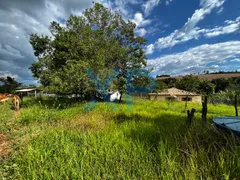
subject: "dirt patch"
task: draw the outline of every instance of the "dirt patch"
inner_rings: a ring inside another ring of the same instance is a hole
[[[98,114],[99,115],[91,114],[82,114],[80,115],[79,115],[75,118],[71,120],[62,122],[62,124],[65,128],[69,129],[73,129],[83,131],[87,131],[91,130],[96,131],[102,130],[106,127],[107,123],[106,121],[107,117],[102,116],[104,115]]]
[[[8,138],[6,134],[0,134],[0,161],[1,161],[7,157],[9,154],[10,156],[11,150],[9,146],[9,143],[12,141],[8,140]]]
[[[16,117],[20,116],[20,111],[14,111],[14,116]]]

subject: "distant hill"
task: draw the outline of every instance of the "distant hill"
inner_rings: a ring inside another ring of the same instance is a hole
[[[227,73],[211,74],[205,74],[195,75],[193,76],[197,76],[202,80],[210,80],[224,78],[226,79],[234,77],[240,77],[240,72],[235,72],[237,73]],[[160,80],[163,79],[173,78],[177,79],[181,79],[185,76],[169,76],[165,77],[167,76],[161,77],[163,76],[157,76],[156,78]]]

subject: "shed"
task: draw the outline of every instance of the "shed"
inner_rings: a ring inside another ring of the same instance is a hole
[[[194,92],[191,92],[175,88],[169,88],[157,93],[149,93],[149,96],[150,100],[156,100],[161,101],[168,100],[185,101],[186,101],[186,99],[193,102],[200,103],[202,102],[202,97],[201,95]]]
[[[34,92],[34,95],[36,98],[37,94],[37,89],[33,88],[35,89],[20,89],[15,91],[21,93],[25,93],[29,94],[30,92]]]

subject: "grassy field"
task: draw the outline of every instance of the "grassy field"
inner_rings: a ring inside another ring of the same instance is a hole
[[[186,115],[183,111],[185,103],[175,102],[170,103],[164,102],[154,102],[146,100],[135,99],[132,105],[108,103],[99,103],[75,102],[63,100],[43,99],[25,99],[20,113],[14,113],[10,108],[10,104],[0,105],[0,179],[192,179],[238,179],[240,175],[240,139],[232,134],[224,133],[211,125],[212,118],[217,116],[234,115],[234,107],[223,105],[209,105],[208,124],[201,124],[201,105],[190,103],[187,109],[196,108],[196,111],[192,127],[186,128]]]

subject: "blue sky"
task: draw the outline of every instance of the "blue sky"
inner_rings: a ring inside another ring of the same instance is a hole
[[[114,11],[120,11],[125,20],[131,20],[137,24],[136,34],[141,35],[148,40],[145,50],[148,58],[147,67],[153,69],[152,76],[164,74],[178,75],[202,72],[205,70],[214,71],[224,70],[225,71],[240,70],[240,5],[239,0],[136,0],[98,0],[98,1]],[[32,62],[36,61],[31,45],[29,43],[29,34],[34,33],[49,35],[48,27],[51,21],[57,21],[62,24],[70,14],[81,15],[83,10],[92,6],[92,1],[88,0],[40,0],[36,1],[28,0],[9,0],[7,1],[0,1],[0,26],[1,30],[0,37],[0,76],[13,76],[19,81],[28,84],[38,83],[32,77],[31,73],[28,69]]]

